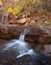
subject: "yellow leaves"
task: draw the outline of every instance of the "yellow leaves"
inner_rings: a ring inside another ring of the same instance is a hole
[[[8,13],[13,13],[13,10],[10,6],[7,10]]]
[[[7,10],[8,13],[12,13],[13,15],[17,15],[18,14],[22,11],[23,7],[20,5],[18,5],[13,8],[9,7]]]

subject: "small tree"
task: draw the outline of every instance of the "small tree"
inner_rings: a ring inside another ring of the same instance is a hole
[[[2,22],[5,21],[7,22],[8,20],[8,12],[7,11],[8,7],[12,7],[14,6],[13,2],[13,0],[2,0],[3,5],[2,16]],[[13,5],[13,6],[12,6],[12,5]]]

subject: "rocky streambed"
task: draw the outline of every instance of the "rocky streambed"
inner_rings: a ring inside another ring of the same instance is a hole
[[[40,50],[44,47],[41,45],[47,44],[51,44],[51,28],[49,27],[29,27],[31,26],[27,27],[23,26],[19,26],[11,24],[9,24],[5,25],[7,24],[2,25],[4,24],[0,24],[0,46],[8,41],[12,39],[18,39],[22,31],[26,28],[27,28],[31,31],[27,34],[26,33],[25,40],[25,41],[29,42],[32,48],[35,49],[36,51],[39,50],[40,53]],[[40,49],[38,49],[38,48],[39,48]],[[36,50],[36,49],[37,49],[38,50]]]
[[[43,49],[43,45],[46,44],[51,44],[51,28],[44,27],[46,28],[38,27],[19,27],[16,25],[0,25],[0,45],[1,43],[0,48],[1,48],[3,44],[7,43],[9,40],[14,39],[18,39],[18,38],[21,33],[25,28],[29,28],[30,30],[30,31],[27,35],[26,33],[25,40],[25,41],[29,42],[31,47],[37,52],[41,53]],[[15,52],[11,50],[12,51],[7,51],[3,53],[0,53],[0,65],[14,65],[12,64],[17,65],[48,65],[46,64],[51,65],[50,61],[51,63],[51,61],[46,59],[45,57],[41,56],[40,60],[38,57],[33,56],[33,60],[30,55],[26,55],[18,59],[14,57],[16,57],[16,52]],[[43,62],[43,60],[44,60],[44,61]],[[46,62],[46,60],[47,60],[47,61]]]

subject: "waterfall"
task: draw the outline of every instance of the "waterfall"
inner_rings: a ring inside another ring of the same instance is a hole
[[[16,58],[19,58],[27,54],[32,55],[38,55],[32,50],[34,49],[30,49],[32,48],[27,44],[29,43],[25,42],[24,37],[25,39],[25,35],[31,30],[29,29],[25,29],[21,34],[19,38],[20,39],[14,39],[7,43],[3,49],[3,51],[10,50],[12,49],[13,50],[17,52],[17,50],[19,54],[18,55]]]
[[[25,37],[25,36],[29,31],[30,33],[30,29],[26,28],[25,28],[23,32],[21,34],[19,38],[20,41],[24,41]]]

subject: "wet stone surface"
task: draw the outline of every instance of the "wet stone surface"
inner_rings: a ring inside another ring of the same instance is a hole
[[[29,55],[24,55],[23,57],[17,58],[16,57],[15,53],[16,55],[16,53],[12,51],[8,51],[4,53],[0,53],[0,65],[42,65],[42,64],[41,60],[38,60],[38,58],[35,58],[31,59],[33,58]]]
[[[32,56],[32,57],[29,55],[28,54],[23,56],[19,58],[16,58],[18,54],[19,53],[14,52],[16,51],[10,50],[8,51],[3,51],[5,52],[0,51],[0,65],[51,65],[51,57],[47,57],[41,56],[42,57]]]
[[[51,37],[51,28],[44,28],[46,27],[43,28],[39,27],[41,28],[37,27],[20,27],[16,25],[0,25],[0,38],[8,39],[13,38],[17,38],[17,36],[21,34],[21,33],[25,28],[29,28],[30,29],[30,33],[29,31],[28,35],[36,35],[49,34],[47,32],[48,30]]]

